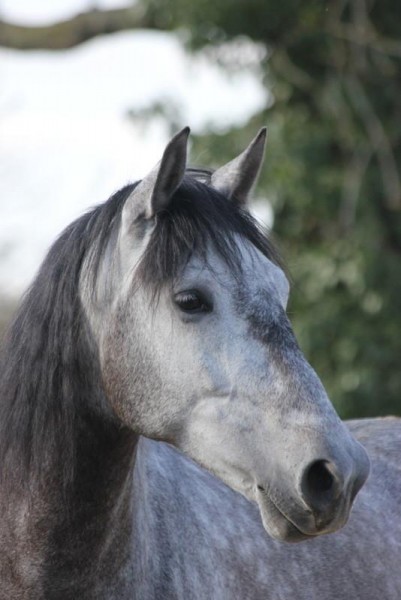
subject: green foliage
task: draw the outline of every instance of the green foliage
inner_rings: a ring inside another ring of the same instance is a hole
[[[261,79],[274,96],[274,102],[252,118],[246,127],[217,138],[214,132],[197,139],[194,155],[200,155],[204,164],[219,164],[244,147],[260,125],[267,123],[269,131],[268,159],[259,190],[271,201],[275,212],[275,232],[282,241],[293,278],[293,294],[289,310],[303,350],[319,373],[343,417],[401,413],[401,188],[399,167],[401,159],[401,4],[396,0],[331,0],[249,0],[199,1],[173,0],[168,4],[159,0],[143,0],[144,6],[158,17],[161,28],[182,28],[191,49],[213,48],[217,56],[224,46],[223,63],[227,58],[227,43],[234,47],[241,35],[267,48],[259,66]]]

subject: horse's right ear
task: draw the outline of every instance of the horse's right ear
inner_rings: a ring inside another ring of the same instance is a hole
[[[211,183],[212,187],[225,194],[228,198],[233,199],[240,206],[244,207],[247,205],[250,193],[257,180],[263,162],[266,137],[266,128],[263,127],[245,150],[237,157],[213,173],[211,179]]]
[[[187,144],[190,128],[186,127],[173,137],[166,147],[161,160],[144,179],[143,178],[127,199],[124,206],[122,215],[123,227],[128,231],[131,226],[139,217],[150,220],[161,211],[167,207],[174,193],[181,183],[185,174],[187,154]]]

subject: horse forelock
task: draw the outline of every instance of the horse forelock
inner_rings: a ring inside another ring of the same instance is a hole
[[[138,270],[138,275],[143,283],[157,289],[165,283],[173,280],[194,253],[206,260],[210,247],[226,262],[235,274],[239,274],[241,269],[242,256],[238,246],[238,239],[242,238],[247,240],[274,264],[284,269],[283,262],[275,246],[266,232],[247,211],[243,210],[236,202],[229,199],[209,185],[212,171],[191,168],[187,170],[187,175],[173,197],[167,209],[156,216],[156,224]]]

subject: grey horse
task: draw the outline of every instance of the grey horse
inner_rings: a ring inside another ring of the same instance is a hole
[[[52,247],[10,327],[1,355],[0,447],[0,598],[10,600],[291,599],[401,598],[401,580],[397,572],[401,544],[398,504],[401,488],[397,462],[401,431],[398,420],[345,424],[338,418],[319,380],[298,347],[285,312],[289,286],[274,247],[245,208],[262,163],[265,138],[264,129],[240,156],[214,172],[186,168],[188,127],[171,139],[159,164],[142,181],[126,187],[69,226]],[[368,477],[369,459],[363,445],[369,450],[373,473],[351,509],[354,499]]]

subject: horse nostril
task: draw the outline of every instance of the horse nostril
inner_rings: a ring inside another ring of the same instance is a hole
[[[305,481],[308,491],[314,495],[319,495],[322,493],[332,490],[334,483],[334,476],[329,470],[327,461],[323,460],[318,460],[313,462],[306,472],[305,477]]]
[[[321,459],[312,462],[307,466],[302,475],[301,484],[301,493],[304,501],[311,510],[314,515],[316,527],[320,530],[333,520],[339,509],[340,503],[339,499],[344,489],[344,484],[342,475],[335,463],[328,460]]]

